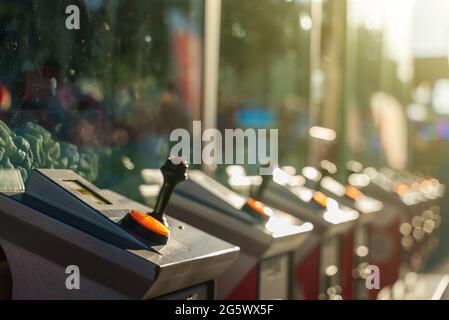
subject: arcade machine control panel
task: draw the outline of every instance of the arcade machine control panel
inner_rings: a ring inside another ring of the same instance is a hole
[[[143,205],[133,206],[134,202],[112,192],[103,191],[70,170],[33,170],[25,192],[0,193],[0,245],[6,256],[12,279],[11,299],[150,299],[157,298],[180,299],[214,299],[214,281],[237,257],[239,248],[180,221],[164,215],[165,207],[176,184],[185,179],[185,167],[173,164],[169,158],[161,170],[165,179],[154,210]],[[80,281],[80,290],[68,290],[66,286],[66,268],[73,265],[79,267]]]
[[[321,192],[315,190],[306,183],[307,172],[302,176],[289,174],[279,168],[274,170],[272,176],[255,177],[247,176],[243,169],[234,167],[231,171],[237,172],[235,176],[230,175],[230,184],[236,190],[240,189],[238,182],[248,180],[258,181],[257,185],[250,187],[255,198],[267,204],[289,213],[300,219],[310,221],[315,227],[316,238],[315,243],[311,243],[308,248],[296,256],[297,263],[296,274],[298,281],[302,283],[303,296],[307,299],[342,299],[342,277],[352,273],[351,267],[348,273],[343,265],[343,237],[352,231],[358,221],[359,215],[358,211],[341,204],[337,201]],[[245,183],[250,186],[253,183]]]
[[[249,198],[242,197],[201,171],[195,170],[189,172],[189,180],[177,187],[168,207],[168,213],[174,215],[182,221],[188,221],[197,227],[225,240],[233,243],[241,248],[239,258],[222,276],[217,279],[218,298],[235,299],[291,299],[293,295],[294,285],[291,271],[293,267],[292,255],[310,236],[314,225],[286,213],[266,206],[262,203]],[[150,169],[144,171],[144,179],[148,184],[153,180],[158,180],[153,175],[158,173]]]

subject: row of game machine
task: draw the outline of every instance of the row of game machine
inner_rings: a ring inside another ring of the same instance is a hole
[[[131,200],[110,190],[100,189],[70,170],[37,169],[33,171],[25,188],[17,170],[1,171],[3,191],[0,195],[0,245],[4,256],[0,266],[2,296],[17,299],[313,299],[376,299],[380,288],[388,291],[383,296],[389,299],[402,299],[415,290],[410,281],[403,281],[408,275],[417,273],[436,242],[441,218],[439,202],[444,193],[444,186],[435,178],[383,169],[365,168],[359,163],[351,161],[345,170],[349,170],[347,184],[340,184],[335,177],[336,165],[324,160],[319,168],[304,167],[299,175],[292,167],[275,168],[271,175],[248,176],[240,165],[226,167],[229,178],[227,187],[200,170],[187,170],[187,164],[171,156],[160,170],[147,169],[141,172],[146,183],[139,188],[148,203],[154,203],[153,208]],[[442,279],[432,282],[436,289],[428,291],[442,295]],[[79,280],[75,281],[73,270],[78,272]]]

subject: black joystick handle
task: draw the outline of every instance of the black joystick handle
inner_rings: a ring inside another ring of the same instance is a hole
[[[255,192],[253,192],[253,197],[260,200],[263,196],[266,190],[268,185],[272,179],[273,178],[272,175],[262,175],[262,181],[261,183]],[[268,168],[271,166],[268,164],[262,164],[261,167],[264,168]]]
[[[187,162],[179,158],[171,156],[161,168],[161,170],[164,180],[163,184],[160,190],[154,210],[152,216],[160,221],[163,221],[163,214],[166,208],[170,198],[176,185],[183,181],[187,180],[187,172],[188,166]]]

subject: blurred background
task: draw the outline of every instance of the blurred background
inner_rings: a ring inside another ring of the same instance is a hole
[[[160,167],[169,152],[169,133],[176,128],[191,129],[193,120],[203,120],[204,127],[229,128],[279,128],[279,164],[301,168],[328,159],[341,167],[354,158],[367,166],[388,166],[398,170],[409,170],[436,177],[445,184],[449,185],[449,66],[448,62],[449,28],[449,2],[445,0],[116,0],[76,0],[72,1],[0,0],[0,140],[0,168],[18,167],[25,178],[34,167],[72,168],[101,187],[113,189],[135,199],[141,199],[138,189],[142,169]],[[443,222],[439,247],[428,262],[428,269],[443,268],[449,252],[448,198],[443,201]],[[81,30],[67,30],[65,8],[72,3],[81,9]],[[19,148],[13,148],[7,143],[18,133],[30,139]],[[35,148],[42,157],[31,157],[27,150]],[[346,170],[338,170],[338,178],[345,181]],[[219,178],[221,168],[210,168]]]

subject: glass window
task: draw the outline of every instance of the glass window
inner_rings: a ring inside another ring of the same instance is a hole
[[[294,164],[300,167],[304,165],[306,152],[309,111],[309,70],[310,32],[312,28],[312,21],[310,13],[310,1],[306,0],[279,1],[267,0],[227,0],[222,2],[219,84],[218,126],[221,130],[239,128],[271,128],[279,130],[279,165]],[[255,169],[248,165],[247,170],[256,173]]]
[[[201,79],[203,0],[88,0],[84,1],[2,0],[0,14],[0,168],[18,168],[26,180],[34,167],[72,169],[100,186],[117,190],[136,197],[141,168],[158,167],[169,154],[168,135],[173,128],[189,128],[193,120],[199,118]],[[79,29],[68,29],[66,23],[75,27],[76,11],[65,11],[70,4],[79,7]]]
[[[400,6],[390,3],[383,5],[379,3],[366,0],[349,2],[348,9],[347,44],[346,51],[348,55],[346,96],[347,108],[347,143],[349,154],[348,158],[358,159],[366,165],[377,166],[387,165],[397,169],[404,169],[409,163],[408,129],[405,108],[411,101],[410,87],[413,80],[413,62],[410,49],[411,16],[413,4],[405,3]]]

